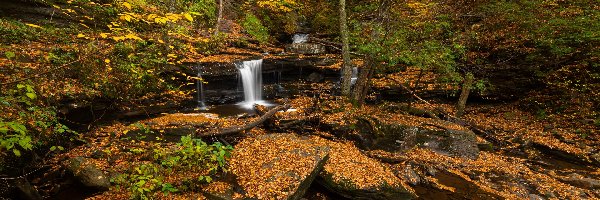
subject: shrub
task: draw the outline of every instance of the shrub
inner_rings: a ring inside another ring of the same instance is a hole
[[[250,13],[247,13],[245,18],[242,24],[243,27],[246,31],[249,34],[255,39],[261,43],[266,43],[269,39],[269,31],[266,27],[262,25],[261,21],[254,15]]]

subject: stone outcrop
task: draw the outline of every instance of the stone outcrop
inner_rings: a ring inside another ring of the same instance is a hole
[[[108,177],[90,161],[82,157],[77,157],[69,159],[67,170],[73,174],[77,180],[87,187],[89,187],[100,190],[107,190],[110,186],[110,182]]]
[[[247,138],[237,145],[232,155],[230,169],[237,178],[237,181],[241,188],[246,192],[247,198],[263,199],[268,198],[296,200],[301,198],[322,169],[329,158],[328,154],[329,148],[325,146],[315,145],[309,138],[303,137],[299,137],[293,134],[273,134],[269,135],[262,135],[255,138]]]
[[[291,44],[286,46],[286,51],[290,53],[305,54],[321,54],[326,52],[325,46],[324,46],[320,44],[308,43],[294,43],[296,44]]]

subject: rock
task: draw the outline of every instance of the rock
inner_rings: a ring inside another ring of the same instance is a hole
[[[477,144],[477,137],[472,131],[466,130],[454,130],[450,129],[442,130],[437,130],[414,126],[401,124],[379,124],[375,132],[369,125],[360,122],[356,125],[361,128],[360,139],[354,139],[363,149],[378,149],[393,152],[398,152],[417,147],[427,148],[439,153],[452,156],[463,157],[472,159],[476,159],[479,154],[479,148]]]
[[[307,78],[308,81],[311,82],[321,82],[324,78],[325,77],[321,74],[316,72],[314,72],[310,74]]]
[[[418,138],[425,141],[430,144],[437,142],[439,142],[437,147],[430,147],[431,149],[439,152],[448,153],[454,156],[464,157],[472,159],[476,159],[479,153],[479,149],[477,145],[477,141],[476,136],[473,132],[469,131],[447,130],[440,134],[432,133],[434,134],[422,134],[418,136]]]
[[[600,153],[596,153],[590,156],[592,160],[593,163],[596,163],[596,165],[600,166]]]
[[[94,150],[96,151],[92,152],[91,157],[95,159],[98,159],[106,156],[106,153],[100,150]]]
[[[419,185],[417,184],[421,183],[421,179],[419,175],[416,172],[411,165],[406,165],[403,171],[404,180],[407,180],[408,183],[414,186]]]
[[[232,154],[230,162],[230,171],[237,176],[237,181],[241,188],[245,191],[248,198],[264,199],[270,198],[296,200],[301,198],[322,169],[328,159],[329,148],[325,146],[316,144],[307,137],[300,137],[293,134],[272,134],[258,136],[254,138],[248,138],[239,143]]]
[[[538,195],[534,194],[529,194],[529,200],[545,200],[544,198]]]
[[[17,189],[19,198],[21,199],[28,200],[39,200],[43,199],[41,195],[38,192],[26,179],[20,178],[15,180],[15,186]]]
[[[568,176],[567,177],[562,179],[565,182],[574,186],[580,187],[586,189],[600,189],[600,180],[593,179],[591,178],[585,177],[576,173],[573,173]]]
[[[203,188],[203,193],[206,198],[210,200],[233,200],[237,198],[234,198],[235,193],[233,184],[223,181],[215,181],[210,183],[207,187]]]
[[[310,43],[297,43],[295,44],[291,44],[286,46],[286,51],[291,53],[302,54],[320,54],[325,53],[325,48],[323,45]]]
[[[107,190],[110,186],[110,182],[107,176],[92,163],[86,159],[82,157],[77,157],[69,159],[69,160],[67,169],[84,185],[88,187],[94,188],[100,190]]]
[[[402,199],[411,199],[416,198],[414,191],[392,172],[389,168],[375,160],[364,155],[351,143],[346,143],[328,142],[331,149],[330,154],[331,158],[327,163],[321,173],[317,182],[329,190],[347,198],[354,199],[367,199],[382,200],[393,199],[397,200]]]

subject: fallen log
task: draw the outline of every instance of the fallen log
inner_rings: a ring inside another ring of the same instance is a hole
[[[280,105],[273,108],[267,112],[258,119],[254,121],[243,126],[236,126],[211,132],[210,132],[205,133],[197,132],[195,136],[198,137],[206,137],[217,136],[230,135],[239,133],[243,131],[249,130],[261,124],[271,117],[277,112],[281,110],[286,110],[290,108],[290,107],[289,103],[284,105]]]

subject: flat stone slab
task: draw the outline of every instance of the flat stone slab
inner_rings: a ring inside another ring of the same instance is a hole
[[[296,200],[301,198],[322,169],[328,159],[329,147],[322,145],[315,144],[309,137],[301,137],[294,134],[269,134],[245,139],[236,146],[230,161],[230,170],[236,177],[238,184],[246,193],[244,198],[263,199],[283,199]]]

